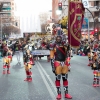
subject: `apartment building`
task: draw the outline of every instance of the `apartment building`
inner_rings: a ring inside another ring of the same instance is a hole
[[[0,15],[3,17],[1,18],[7,20],[7,23],[4,23],[7,25],[12,24],[17,27],[19,28],[20,26],[20,18],[15,16],[15,5],[16,5],[14,1],[15,0],[0,0]],[[10,24],[10,22],[11,22],[11,23]]]
[[[59,0],[52,0],[52,21],[54,22],[59,19],[59,15],[57,15],[58,6]]]
[[[89,6],[91,7],[87,8],[91,11],[91,13],[88,11],[86,9],[85,16],[85,17],[89,18],[89,20],[90,24],[89,24],[91,29],[92,28],[93,28],[94,21],[93,18],[94,16],[94,20],[96,18],[98,18],[99,23],[100,23],[100,0],[89,0]],[[93,17],[91,15],[92,12],[93,15]],[[100,27],[100,24],[99,25],[98,23],[99,27]]]
[[[14,0],[0,0],[0,4],[1,8],[0,10],[0,14],[2,14],[2,16],[14,16],[15,7],[15,3]]]

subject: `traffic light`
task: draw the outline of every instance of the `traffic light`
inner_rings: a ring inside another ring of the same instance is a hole
[[[95,31],[95,35],[97,35],[98,30],[96,28]]]
[[[99,30],[95,29],[95,33],[96,32]]]
[[[98,36],[98,29],[96,28],[94,32],[94,36]]]
[[[58,3],[58,10],[62,10],[62,3]]]

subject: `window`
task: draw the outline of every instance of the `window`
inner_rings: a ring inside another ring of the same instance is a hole
[[[14,7],[12,7],[12,10],[14,10]]]
[[[11,4],[14,5],[14,3]]]

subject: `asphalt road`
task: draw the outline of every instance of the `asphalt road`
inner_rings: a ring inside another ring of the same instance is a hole
[[[46,57],[45,57],[40,60],[35,62],[35,66],[33,66],[32,71],[33,73],[32,78],[33,76],[33,81],[31,82],[27,82],[23,80],[26,78],[25,71],[23,64],[22,53],[21,55],[21,64],[18,65],[17,62],[16,56],[13,57],[13,60],[10,68],[11,74],[7,75],[3,75],[2,72],[2,58],[0,61],[1,68],[0,71],[0,100],[56,100],[56,89],[54,84],[55,82],[55,76],[52,72],[50,62],[47,62]],[[68,77],[69,83],[69,92],[73,97],[73,99],[71,100],[100,100],[100,87],[95,87],[97,88],[92,87],[93,77],[92,71],[90,67],[87,66],[88,62],[88,61],[87,57],[77,56],[75,55],[71,60],[71,72],[69,72],[69,79]],[[62,100],[67,100],[69,99],[64,99],[64,94],[63,87],[61,87],[62,91]]]

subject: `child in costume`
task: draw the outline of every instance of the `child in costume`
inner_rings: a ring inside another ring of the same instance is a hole
[[[10,54],[9,50],[6,52],[5,52],[3,60],[3,74],[6,74],[6,67],[7,69],[7,74],[10,74],[9,67],[10,69],[11,57],[9,57],[10,55],[8,54]]]
[[[27,62],[24,64],[25,66],[26,78],[24,81],[26,81],[31,82],[32,80],[32,74],[31,70],[32,66],[30,63]]]
[[[95,70],[93,72],[94,75],[93,84],[94,87],[99,87],[100,85],[99,83],[100,79],[99,80],[100,76],[100,57],[98,60],[93,63],[93,68],[91,69]]]
[[[24,63],[26,75],[26,79],[23,81],[27,81],[31,82],[32,80],[32,70],[31,72],[32,64],[33,64],[30,60],[31,56],[32,57],[29,50],[26,50],[24,53]]]
[[[91,66],[93,58],[93,52],[91,50],[88,54],[88,59],[89,61],[88,66]]]

